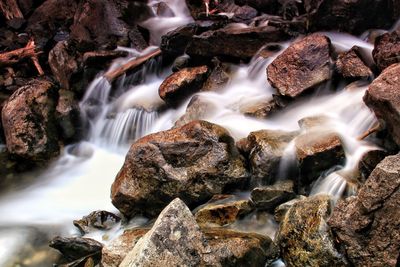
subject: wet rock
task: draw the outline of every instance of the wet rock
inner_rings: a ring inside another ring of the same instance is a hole
[[[339,73],[345,78],[367,78],[373,76],[371,69],[364,63],[361,57],[358,53],[359,48],[357,46],[353,46],[349,51],[339,54],[338,58],[336,61],[336,68]]]
[[[124,231],[124,233],[109,243],[104,246],[102,250],[102,254],[101,267],[118,267],[126,256],[135,246],[139,239],[143,237],[149,230],[144,228],[137,228],[135,229],[131,229]]]
[[[128,56],[128,52],[124,51],[106,50],[102,50],[104,51],[93,51],[84,53],[83,58],[83,65],[87,66],[88,67],[95,67],[98,65],[105,65],[113,60],[117,58],[124,57]]]
[[[241,112],[242,113],[250,117],[256,117],[254,118],[264,119],[266,118],[273,112],[277,109],[277,105],[273,99],[263,99],[265,100],[260,100],[255,103],[249,104],[251,105],[242,106],[240,110]]]
[[[21,157],[30,159],[34,161],[39,161],[48,159],[58,155],[59,151],[58,138],[56,124],[54,120],[57,94],[57,88],[50,82],[46,80],[38,80],[33,81],[15,91],[5,104],[2,110],[2,122],[6,139],[7,148],[10,153]]]
[[[209,68],[204,65],[202,66],[189,68],[185,68],[176,72],[172,74],[163,81],[159,88],[159,94],[161,98],[167,103],[174,106],[180,103],[183,99],[200,90],[201,89],[209,74]]]
[[[57,236],[49,244],[49,246],[60,251],[68,260],[76,260],[91,255],[96,257],[97,261],[101,256],[101,252],[103,245],[95,240],[89,238],[71,237],[65,238],[67,237],[61,237]]]
[[[398,266],[399,262],[400,240],[400,235],[399,220],[400,212],[399,208],[400,202],[400,154],[387,157],[381,162],[377,166],[359,192],[357,196],[351,197],[339,202],[332,215],[328,223],[337,238],[339,246],[344,249],[349,260],[354,266],[360,266],[371,265],[372,262],[374,266]]]
[[[362,177],[362,181],[368,180],[367,179],[373,170],[374,170],[378,163],[382,161],[388,154],[388,152],[380,149],[375,149],[365,153],[359,162],[358,167],[358,169]]]
[[[95,229],[100,229],[107,230],[109,229],[121,220],[122,219],[118,216],[110,212],[106,211],[94,211],[88,215],[83,217],[79,220],[74,220],[73,223],[81,232],[82,234],[86,234],[89,233]]]
[[[364,101],[374,112],[376,116],[386,122],[386,126],[391,134],[395,142],[400,146],[400,128],[397,126],[400,125],[400,93],[399,95],[400,87],[400,64],[394,64],[384,70],[380,76],[371,83],[364,97]]]
[[[212,60],[213,66],[213,67],[207,79],[203,85],[201,91],[217,91],[225,87],[225,86],[230,80],[230,72],[229,65],[221,62],[217,59],[216,58]]]
[[[330,65],[331,65],[330,52],[330,41],[328,37],[320,34],[313,34],[295,42],[274,60],[267,68],[268,80],[272,86],[276,88],[279,94],[294,98],[320,84],[325,81],[329,80],[331,76]]]
[[[175,57],[184,54],[186,47],[192,39],[193,36],[196,32],[198,27],[196,23],[191,23],[184,26],[178,27],[178,28],[167,33],[166,35],[162,36],[161,41],[160,48],[162,51],[164,53]]]
[[[386,33],[376,38],[375,42],[375,46],[372,53],[375,61],[379,69],[382,70],[393,64],[400,62],[400,30],[399,30],[388,33]]]
[[[158,16],[167,17],[174,17],[175,15],[172,9],[164,2],[160,2],[156,4],[155,3],[156,13]]]
[[[243,159],[237,150],[232,138],[225,129],[217,125],[203,121],[194,121],[179,128],[153,134],[141,138],[132,145],[126,157],[125,163],[114,181],[112,188],[112,202],[120,211],[128,217],[136,213],[144,213],[151,216],[155,215],[173,199],[179,197],[191,206],[208,200],[212,195],[222,193],[230,186],[234,185],[238,186],[246,182],[248,176]]]
[[[276,239],[281,249],[282,256],[285,263],[289,266],[347,266],[344,258],[335,248],[331,232],[326,222],[331,212],[331,199],[327,196],[314,196],[297,202],[293,204],[286,214],[280,226]]]
[[[75,53],[72,48],[69,46],[67,41],[61,41],[50,51],[49,56],[49,64],[53,74],[59,83],[60,83],[61,87],[68,90],[71,86],[70,87],[71,76],[78,71],[78,63],[75,57]]]
[[[290,141],[296,136],[297,132],[289,132],[269,130],[262,130],[250,133],[246,141],[242,145],[242,151],[248,156],[253,182],[257,184],[270,184],[274,179],[279,169],[279,164],[284,150]]]
[[[221,202],[210,203],[201,208],[195,213],[195,217],[198,224],[202,226],[210,226],[215,225],[222,226],[233,223],[240,218],[252,211],[251,203],[247,200],[243,200],[233,201],[226,200]]]
[[[250,27],[242,28],[228,27],[218,30],[212,31],[208,31],[199,35],[195,35],[186,50],[186,53],[193,57],[210,57],[219,56],[226,59],[237,60],[237,59],[244,60],[249,60],[255,55],[260,48],[269,42],[276,42],[285,40],[290,37],[275,27],[267,26],[262,27]]]
[[[322,172],[331,168],[337,165],[343,164],[344,160],[344,152],[340,138],[335,132],[327,131],[310,131],[297,137],[295,141],[296,158],[300,173],[300,183],[303,185],[307,185],[319,177]]]
[[[274,213],[274,217],[275,221],[279,223],[282,222],[285,217],[286,214],[291,207],[296,203],[301,200],[303,200],[308,199],[304,196],[301,195],[297,197],[282,204],[281,204],[275,208]]]
[[[216,266],[252,266],[252,267],[268,265],[270,264],[279,257],[279,249],[270,238],[265,236],[254,233],[244,233],[222,228],[207,228],[203,230],[208,241],[208,243],[211,248],[211,255],[217,259],[220,264]]]
[[[75,96],[73,92],[68,90],[60,89],[59,92],[59,97],[58,102],[56,108],[56,115],[57,123],[61,131],[61,136],[66,140],[72,140],[80,136],[79,132],[81,125],[79,103],[75,100]]]
[[[252,190],[251,195],[251,200],[255,207],[259,209],[272,211],[279,205],[292,199],[296,197],[294,190],[294,185],[293,181],[289,180],[282,180],[284,181],[279,181],[273,185],[269,186],[258,187]]]
[[[206,256],[210,251],[205,238],[188,207],[179,199],[175,199],[162,211],[151,229],[143,238],[138,241],[133,249],[128,254],[121,263],[120,267],[137,266],[201,266],[213,264]]]

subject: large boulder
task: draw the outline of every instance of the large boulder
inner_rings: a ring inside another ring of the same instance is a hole
[[[400,127],[399,129],[400,122],[400,64],[394,64],[384,70],[380,76],[371,83],[364,97],[364,101],[374,112],[376,116],[386,122],[386,126],[391,134],[395,142],[400,146]]]
[[[58,155],[59,151],[57,128],[55,120],[55,114],[57,94],[57,88],[50,82],[46,80],[38,80],[31,81],[31,82],[15,91],[5,104],[2,110],[2,122],[4,129],[7,147],[9,152],[20,157],[38,161],[45,160]]]
[[[373,264],[373,266],[398,266],[400,257],[400,223],[398,219],[400,215],[400,154],[393,156],[389,156],[379,163],[360,190],[357,196],[351,197],[339,202],[328,222],[337,238],[339,246],[346,251],[347,257],[354,266],[365,266]]]
[[[267,68],[268,80],[272,86],[276,88],[279,94],[294,98],[305,92],[330,79],[331,75],[330,41],[328,37],[320,34],[313,34],[295,42],[290,46],[271,63]]]
[[[280,225],[276,240],[280,247],[283,259],[287,266],[347,266],[344,258],[335,248],[332,234],[327,224],[331,211],[331,199],[327,196],[316,196],[295,202],[286,213]]]
[[[392,64],[399,63],[400,61],[400,29],[390,33],[386,33],[378,37],[375,41],[375,46],[373,52],[373,57],[379,69],[383,70]]]
[[[186,53],[194,57],[208,57],[210,58],[216,56],[224,57],[226,59],[231,59],[235,60],[239,59],[244,60],[249,60],[265,45],[270,42],[277,42],[287,40],[289,36],[277,28],[270,26],[266,26],[262,27],[247,27],[243,28],[237,27],[226,27],[222,29],[213,31],[208,31],[199,35],[195,35],[186,50]]]
[[[225,129],[217,125],[203,121],[194,121],[179,128],[148,135],[135,142],[131,147],[126,157],[124,164],[113,183],[111,195],[113,204],[126,216],[131,216],[137,213],[143,213],[152,216],[157,215],[173,198],[180,197],[190,206],[206,201],[214,195],[224,192],[229,186],[242,184],[246,182],[248,177],[244,161],[237,149],[232,138]]]

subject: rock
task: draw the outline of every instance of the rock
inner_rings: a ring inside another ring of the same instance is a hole
[[[158,16],[167,17],[174,17],[175,15],[172,9],[164,2],[158,2],[160,3],[156,3],[154,6],[156,9],[157,10],[156,13]]]
[[[388,152],[380,149],[375,149],[369,151],[365,153],[361,159],[358,164],[358,170],[360,173],[362,177],[362,181],[368,180],[367,179],[373,170],[374,170],[378,163],[382,161],[388,154]]]
[[[184,26],[178,27],[178,28],[167,33],[166,35],[162,36],[161,41],[160,48],[164,54],[170,55],[176,57],[184,54],[186,48],[189,43],[192,39],[193,36],[196,32],[198,27],[196,23],[191,23]]]
[[[276,102],[272,99],[261,99],[256,102],[248,105],[240,107],[240,112],[247,116],[262,119],[268,118],[270,114],[277,110],[278,108]]]
[[[292,199],[296,197],[294,190],[294,185],[293,181],[289,180],[285,180],[283,181],[279,181],[273,185],[269,186],[257,187],[251,191],[251,200],[255,207],[259,209],[272,211],[279,205]]]
[[[328,130],[322,131],[310,131],[297,137],[295,141],[295,148],[296,158],[300,173],[300,185],[307,185],[319,177],[322,172],[329,169],[334,166],[343,164],[345,157],[343,147],[340,139],[337,133]]]
[[[159,88],[159,94],[161,98],[167,103],[173,106],[175,106],[187,97],[201,89],[209,74],[209,68],[204,65],[202,66],[189,68],[185,68],[176,72],[172,74],[163,81]]]
[[[6,139],[7,148],[10,153],[21,157],[35,161],[45,160],[53,157],[59,154],[59,149],[57,129],[54,119],[56,105],[57,91],[56,87],[50,82],[46,80],[41,80],[37,79],[20,88],[15,92],[11,96],[5,104],[2,110],[2,122]]]
[[[285,217],[286,214],[291,207],[296,203],[301,200],[303,200],[308,199],[304,196],[300,195],[298,197],[288,201],[276,207],[274,211],[274,217],[275,221],[279,223],[282,222]]]
[[[95,240],[89,238],[71,237],[65,238],[67,237],[59,237],[59,236],[54,238],[54,239],[50,241],[49,246],[60,251],[68,260],[75,260],[91,255],[96,256],[97,260],[101,257],[101,252],[103,245]]]
[[[335,248],[332,235],[326,221],[330,215],[331,209],[331,199],[327,196],[314,196],[297,202],[293,204],[286,214],[281,224],[275,241],[279,244],[284,262],[289,266],[347,266],[344,258]]]
[[[122,219],[118,216],[110,212],[106,211],[94,211],[88,215],[83,217],[79,220],[74,220],[73,223],[81,232],[82,234],[86,234],[89,233],[95,229],[100,229],[107,230],[109,229],[121,220]]]
[[[186,124],[195,120],[206,120],[209,116],[213,114],[217,108],[215,104],[216,103],[212,103],[206,99],[203,98],[199,95],[194,95],[187,106],[185,114],[180,117],[175,123],[174,127],[180,127]]]
[[[239,153],[232,138],[225,129],[217,125],[203,121],[194,121],[179,128],[153,134],[144,137],[133,143],[126,157],[124,165],[118,174],[112,186],[112,202],[123,214],[129,217],[137,213],[142,213],[152,216],[157,215],[173,198],[180,197],[190,206],[206,201],[214,195],[221,193],[229,187],[234,185],[239,186],[248,181],[248,176],[243,158]]]
[[[376,38],[375,43],[374,49],[372,53],[375,61],[378,67],[381,71],[393,64],[400,62],[400,30],[399,30],[388,33],[386,33]]]
[[[201,226],[214,226],[212,225],[222,226],[227,225],[233,223],[240,218],[248,214],[252,211],[251,203],[247,200],[243,200],[233,201],[226,200],[226,201],[211,203],[207,204],[199,209],[195,214],[196,222]]]
[[[104,246],[102,250],[102,254],[101,267],[118,267],[126,256],[134,247],[141,237],[142,238],[150,229],[140,228],[135,229],[131,229],[124,231],[124,233]]]
[[[75,99],[75,95],[72,91],[60,89],[59,92],[59,97],[58,102],[56,108],[56,116],[58,125],[61,131],[61,136],[66,140],[73,140],[80,136],[79,131],[81,127],[81,118],[79,105]]]
[[[347,256],[352,265],[357,266],[373,265],[374,266],[398,266],[399,262],[400,240],[400,225],[398,219],[400,215],[399,204],[400,206],[400,154],[393,156],[389,156],[379,163],[360,190],[357,196],[351,197],[339,202],[332,215],[328,223],[337,238],[339,246],[346,251]]]
[[[353,46],[349,51],[339,54],[338,58],[335,65],[338,72],[345,78],[367,78],[373,76],[371,69],[364,63],[361,57],[358,53],[359,48],[357,46]]]
[[[364,101],[374,112],[378,119],[385,121],[386,125],[394,140],[400,146],[400,129],[398,126],[400,123],[400,74],[400,64],[393,64],[382,72],[370,85],[364,97]]]
[[[279,94],[294,98],[315,87],[325,81],[329,80],[331,76],[330,65],[331,65],[330,52],[330,41],[328,37],[320,34],[313,34],[295,42],[291,45],[270,64],[267,69],[268,80],[272,86],[276,88]]]
[[[83,65],[89,67],[96,67],[99,65],[106,65],[116,58],[124,57],[128,57],[128,52],[124,51],[106,50],[102,50],[104,51],[93,51],[84,53],[83,58]]]
[[[279,249],[269,237],[253,233],[247,233],[239,232],[223,228],[207,228],[203,230],[208,241],[208,243],[211,248],[211,255],[216,258],[217,258],[220,265],[217,266],[235,266],[239,267],[244,266],[254,267],[261,266],[268,266],[279,257]]]
[[[225,86],[230,80],[230,67],[228,64],[220,62],[220,61],[216,58],[212,60],[214,66],[213,67],[207,79],[203,85],[201,91],[217,91],[225,87]]]
[[[250,133],[242,147],[243,152],[248,156],[249,163],[252,176],[253,182],[257,184],[269,184],[273,182],[278,172],[280,163],[284,150],[290,141],[296,136],[297,132],[289,132],[269,130],[261,130],[259,131]]]
[[[144,267],[149,266],[203,266],[215,263],[208,260],[208,254],[210,251],[205,238],[188,207],[179,199],[175,199],[162,211],[150,231],[141,239],[137,242],[135,246],[124,259],[119,267],[140,266]]]
[[[186,53],[193,57],[207,57],[211,58],[215,56],[223,57],[224,59],[237,60],[237,59],[246,61],[252,58],[262,46],[270,42],[277,42],[287,40],[289,36],[277,28],[270,26],[266,26],[262,27],[250,27],[242,28],[228,27],[218,30],[212,31],[208,31],[199,35],[195,35],[186,50]]]

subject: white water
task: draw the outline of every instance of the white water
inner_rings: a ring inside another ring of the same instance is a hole
[[[77,219],[93,211],[102,209],[117,212],[110,202],[110,187],[123,162],[130,142],[148,133],[169,129],[184,114],[188,101],[176,110],[171,109],[161,114],[157,111],[162,103],[158,95],[158,87],[170,71],[157,75],[152,70],[142,76],[143,84],[134,86],[127,82],[128,77],[121,78],[118,88],[114,88],[101,76],[95,79],[88,88],[81,105],[91,126],[88,140],[66,148],[58,160],[38,177],[35,183],[22,190],[0,197],[0,213],[4,215],[0,217],[0,228],[18,225],[55,225],[66,227],[62,231],[72,232],[72,219]],[[249,66],[236,66],[229,84],[221,92],[204,92],[198,94],[201,99],[212,104],[216,109],[203,119],[219,124],[227,128],[235,139],[246,137],[252,131],[263,129],[299,130],[297,121],[307,116],[324,115],[330,118],[330,127],[340,135],[345,146],[347,162],[342,170],[320,179],[313,190],[313,195],[323,192],[338,196],[343,195],[348,180],[342,177],[351,174],[363,153],[372,147],[368,144],[355,139],[374,123],[374,117],[362,102],[365,87],[335,92],[328,90],[322,90],[312,97],[298,102],[266,120],[260,120],[244,116],[240,111],[251,104],[270,99],[275,91],[268,85],[265,73],[266,67],[274,58],[267,59],[256,58]],[[168,31],[191,21],[186,8],[179,0],[166,1],[177,16],[170,18],[152,17],[142,25],[151,28],[152,44],[158,44],[160,36]],[[351,36],[329,33],[333,44],[340,50],[347,49],[356,44],[371,52],[372,46]],[[0,247],[4,244],[13,245],[16,252],[23,243],[25,233],[15,230],[3,235],[0,231]],[[130,50],[129,58],[114,61],[112,69],[141,53]],[[290,168],[290,146],[283,164],[283,169]],[[0,255],[0,265],[4,265],[10,255],[2,251]],[[272,236],[275,225],[265,227],[261,230]],[[150,64],[149,69],[155,67]],[[281,44],[285,47],[289,44]]]

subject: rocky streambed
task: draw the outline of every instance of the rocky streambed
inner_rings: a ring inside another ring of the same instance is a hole
[[[398,266],[400,262],[400,232],[399,228],[400,182],[400,30],[396,22],[400,16],[400,3],[395,0],[368,1],[214,0],[161,1],[55,0],[38,1],[6,0],[0,3],[0,185],[0,266],[11,266],[205,266]]]

